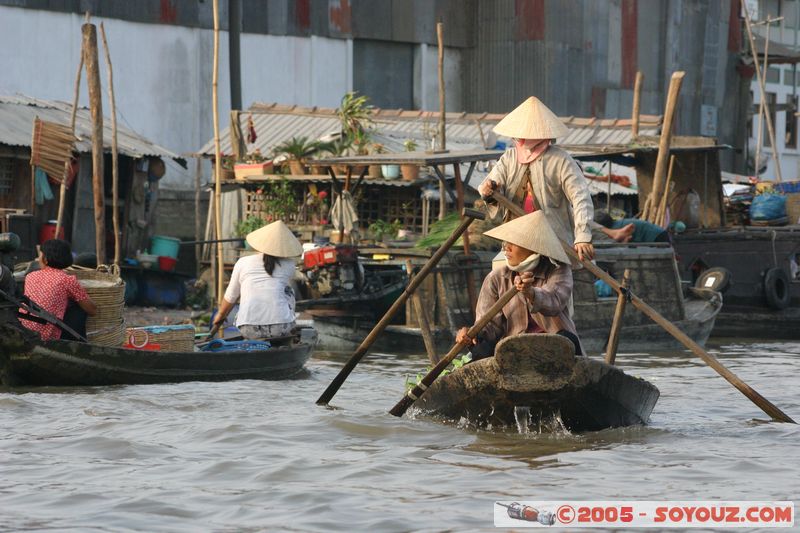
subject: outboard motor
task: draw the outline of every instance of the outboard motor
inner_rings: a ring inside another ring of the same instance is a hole
[[[7,266],[9,269],[13,270],[12,259],[9,254],[19,249],[21,245],[21,240],[17,234],[8,232],[10,233],[0,233],[0,264]]]
[[[0,325],[16,322],[17,306],[12,302],[6,299],[0,293]],[[3,264],[0,264],[0,290],[11,297],[15,297],[15,283],[13,274],[9,268]]]

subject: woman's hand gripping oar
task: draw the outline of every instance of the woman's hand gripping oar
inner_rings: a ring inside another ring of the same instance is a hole
[[[390,414],[401,417],[407,410],[430,386],[460,352],[469,345],[471,339],[476,337],[483,329],[519,291],[515,288],[511,288],[500,296],[497,302],[468,330],[467,335],[468,339],[464,341],[456,343],[443,359],[410,391],[390,410]]]
[[[485,216],[482,212],[471,209],[464,209],[462,213],[463,218],[460,224],[451,235],[434,254],[410,282],[402,294],[374,327],[317,401],[317,405],[327,405],[352,371],[373,343],[390,322],[398,310],[403,307],[408,299],[451,247],[466,230],[475,219],[483,220]]]
[[[753,389],[702,348],[683,332],[642,300],[629,291],[631,304],[638,309],[699,357],[709,366],[741,392],[757,406],[774,420],[782,422],[795,423],[795,421]],[[581,264],[597,277],[609,285],[617,292],[622,292],[620,283],[604,271],[589,261],[581,260],[573,248],[562,240],[561,245],[570,257]],[[526,214],[523,209],[498,192],[494,192],[491,197],[516,216],[522,216]]]

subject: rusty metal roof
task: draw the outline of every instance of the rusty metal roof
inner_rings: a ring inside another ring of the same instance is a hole
[[[254,126],[257,136],[256,142],[247,145],[248,152],[258,149],[262,154],[269,154],[274,147],[296,136],[314,139],[339,132],[341,128],[336,109],[290,105],[256,103],[239,115],[242,131],[247,132],[248,117],[252,116]],[[398,109],[373,109],[374,130],[373,138],[391,152],[402,152],[404,139],[414,139],[423,148],[437,132],[439,113],[427,111],[413,111]],[[571,131],[566,137],[559,139],[559,145],[578,145],[591,146],[624,145],[632,142],[631,119],[607,119],[568,117],[560,117]],[[480,148],[489,145],[493,147],[495,136],[491,129],[503,118],[504,114],[472,113],[446,113],[446,136],[448,150],[462,150]],[[641,135],[658,135],[662,120],[661,116],[641,115],[639,128]],[[222,154],[232,154],[228,127],[219,134]],[[214,143],[212,138],[194,155],[214,157]]]
[[[34,117],[38,117],[43,120],[68,125],[70,124],[72,105],[65,102],[37,99],[23,95],[5,96],[0,94],[0,144],[12,146],[31,147]],[[151,142],[132,130],[118,124],[117,129],[118,153],[136,159],[150,156],[154,156],[174,159],[185,168],[186,160],[181,156]],[[79,107],[76,114],[76,150],[80,153],[90,153],[92,149],[91,145],[92,125],[89,108]],[[104,150],[110,153],[112,133],[110,118],[104,116]]]

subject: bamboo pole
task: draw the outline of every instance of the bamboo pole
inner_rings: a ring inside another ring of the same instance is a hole
[[[654,222],[658,225],[663,226],[664,218],[665,220],[666,209],[670,192],[670,187],[672,180],[674,165],[677,157],[673,154],[670,157],[668,174],[664,190],[660,201],[658,210],[656,214],[656,218]]]
[[[630,269],[625,269],[621,286],[619,293],[608,341],[605,352],[605,362],[611,365],[614,365],[620,337],[620,331],[628,296],[628,291],[630,284]]]
[[[195,188],[195,196],[194,200],[195,206],[195,240],[198,241],[202,240],[202,221],[200,216],[201,214],[201,189],[202,167],[202,158],[198,157],[196,159]],[[203,250],[202,246],[195,247],[196,275],[199,278],[201,271],[201,265]]]
[[[658,152],[653,180],[652,190],[649,196],[653,199],[646,208],[642,218],[649,221],[654,222],[658,205],[658,201],[662,193],[663,185],[666,173],[672,134],[674,114],[676,109],[682,81],[685,75],[683,71],[673,72],[670,82],[666,104]]]
[[[117,130],[115,96],[113,82],[113,72],[109,49],[103,23],[101,21],[100,28],[103,43],[108,74],[108,90],[111,109],[112,137],[112,216],[114,235],[114,264],[119,265],[121,258],[121,247],[118,206],[119,190],[118,158]]]
[[[438,21],[437,26],[438,56],[438,70],[439,92],[440,118],[439,123],[440,151],[446,151],[446,132],[445,134],[446,124],[445,89],[444,74],[443,70],[444,66],[444,55],[443,30],[444,24]]]
[[[105,238],[104,174],[103,169],[103,127],[102,94],[100,82],[96,27],[92,24],[86,23],[82,25],[84,60],[87,76],[87,81],[93,130],[92,135],[92,174],[96,251],[98,265],[104,263],[106,259]]]
[[[752,31],[749,13],[745,17],[745,26],[754,62],[761,98],[763,100],[766,93],[764,74],[760,66],[753,36]],[[777,154],[775,137],[771,114],[767,111],[765,118],[772,148],[772,157],[775,165],[776,175],[778,182],[782,182],[782,176],[779,158]]]
[[[632,121],[632,128],[631,133],[634,140],[639,134],[640,112],[641,93],[643,81],[643,74],[641,71],[637,71],[635,79],[633,100]]]
[[[465,277],[467,285],[467,291],[471,310],[476,309],[477,297],[474,284],[473,273],[471,266],[471,253],[469,237],[469,232],[467,231],[462,235],[463,249],[468,263]],[[464,183],[462,183],[460,165],[459,161],[453,164],[455,184],[457,193],[457,209],[459,213],[463,212],[465,200],[464,197]]]
[[[417,318],[417,320],[429,360],[434,365],[438,363],[438,357],[436,353],[435,342],[430,327],[430,319],[418,293],[415,291],[411,297],[412,302]],[[412,274],[413,270],[413,266],[410,259],[406,259],[406,269],[410,283],[413,278]]]
[[[77,69],[75,81],[71,115],[70,127],[73,137],[75,133],[75,126],[80,87],[81,76],[84,65],[84,51],[82,42],[79,64]],[[68,167],[65,166],[65,172],[64,179],[61,184],[59,198],[59,205],[57,219],[56,236],[59,236],[62,228],[63,222],[66,199],[66,177]]]
[[[218,101],[219,53],[219,0],[213,0],[213,16],[214,32],[213,65],[212,98],[213,119],[215,150],[215,234],[217,239],[222,239],[221,198],[221,165],[222,161],[220,143]],[[223,298],[224,272],[224,253],[223,242],[218,242],[217,247],[217,263],[216,292],[217,306],[222,305]]]
[[[763,91],[759,100],[757,139],[754,165],[755,175],[759,174],[758,170],[763,140],[764,121],[763,120],[766,102]],[[768,55],[770,40],[770,34],[771,24],[768,19],[766,27],[764,58],[763,71],[766,71],[768,67]]]

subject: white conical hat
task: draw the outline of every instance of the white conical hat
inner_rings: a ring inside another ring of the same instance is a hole
[[[281,220],[278,220],[250,233],[246,237],[246,242],[254,249],[260,252],[277,257],[295,257],[302,254],[302,245],[285,223]]]
[[[542,211],[537,211],[510,221],[488,231],[483,234],[502,241],[508,242],[548,257],[565,264],[570,264],[570,260],[563,248],[559,239],[547,221],[546,217]]]
[[[518,139],[554,139],[567,135],[569,130],[555,114],[536,97],[531,96],[516,108],[505,116],[493,129],[497,134]]]

